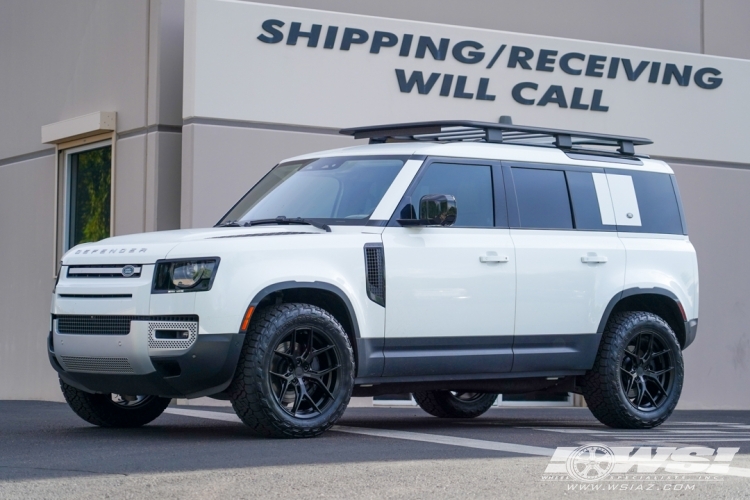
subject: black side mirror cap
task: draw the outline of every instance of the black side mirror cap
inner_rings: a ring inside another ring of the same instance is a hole
[[[457,216],[457,209],[455,196],[443,194],[430,194],[424,196],[420,199],[418,219],[398,219],[397,222],[403,226],[450,226],[455,223]]]

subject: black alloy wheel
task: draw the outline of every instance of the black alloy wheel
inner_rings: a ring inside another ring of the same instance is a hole
[[[126,428],[139,427],[147,424],[160,416],[170,403],[172,399],[155,396],[132,396],[113,394],[95,394],[86,392],[67,384],[60,378],[61,390],[69,406],[79,417],[92,424],[103,427],[111,427]]]
[[[341,365],[335,346],[325,333],[316,328],[308,326],[294,329],[280,340],[273,352],[268,381],[277,403],[285,412],[296,418],[311,418],[322,414],[336,399],[334,395],[340,380]]]
[[[475,418],[485,413],[493,405],[499,394],[468,392],[446,391],[423,391],[413,393],[413,396],[418,405],[426,412],[434,416],[441,418]]]
[[[329,313],[320,307],[299,303],[284,303],[263,308],[255,312],[246,335],[235,376],[227,392],[237,415],[258,436],[293,438],[317,436],[334,425],[346,409],[353,389],[355,369],[353,351],[346,333],[339,322]]]
[[[671,415],[680,397],[684,378],[684,368],[681,348],[674,332],[666,321],[653,313],[640,311],[630,311],[614,314],[607,323],[592,369],[579,379],[583,395],[590,410],[599,421],[613,428],[640,429],[652,428],[661,424]]]
[[[669,399],[670,392],[674,384],[674,376],[675,364],[673,351],[665,343],[655,331],[644,330],[633,337],[623,351],[620,363],[621,377],[621,383],[625,396],[636,409],[643,412],[655,411]]]

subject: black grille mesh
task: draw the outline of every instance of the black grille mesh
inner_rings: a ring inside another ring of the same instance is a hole
[[[175,321],[198,322],[198,315],[158,316],[102,316],[80,315],[58,315],[53,317],[57,320],[57,331],[61,334],[96,335],[127,335],[130,330],[130,321]]]
[[[364,246],[365,257],[366,275],[367,293],[369,298],[380,305],[385,306],[385,281],[384,258],[384,252],[382,244],[373,243],[369,243]]]

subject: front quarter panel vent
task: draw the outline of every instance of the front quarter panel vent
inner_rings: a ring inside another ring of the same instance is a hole
[[[364,247],[367,295],[374,302],[385,307],[385,273],[384,250],[382,243],[367,243]]]

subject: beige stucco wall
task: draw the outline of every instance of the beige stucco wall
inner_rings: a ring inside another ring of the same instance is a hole
[[[194,124],[182,127],[182,0],[65,0],[6,0],[0,3],[0,257],[8,266],[0,283],[0,399],[60,399],[54,372],[48,365],[45,349],[52,278],[55,156],[40,141],[40,126],[96,111],[117,111],[115,233],[210,225],[276,161],[300,153],[351,144],[351,139],[319,133]],[[750,18],[750,3],[743,0],[635,0],[628,2],[592,0],[528,0],[522,3],[514,0],[381,0],[377,2],[353,2],[349,0],[275,0],[268,3],[417,20],[736,57],[750,58],[750,31],[745,20]],[[701,268],[701,323],[697,342],[686,352],[687,378],[681,407],[750,408],[745,382],[750,368],[750,335],[745,327],[750,309],[747,290],[750,267],[741,257],[748,254],[750,231],[742,222],[749,209],[745,195],[750,189],[750,172],[740,165],[733,168],[675,164],[694,244],[698,250]]]

